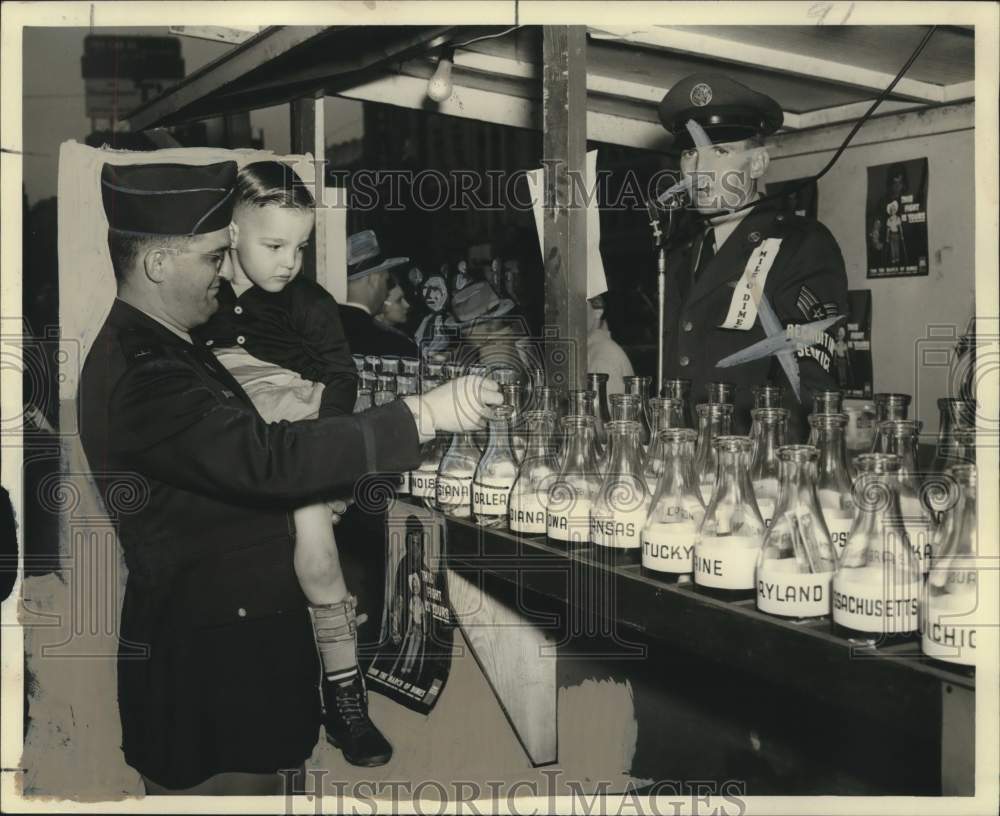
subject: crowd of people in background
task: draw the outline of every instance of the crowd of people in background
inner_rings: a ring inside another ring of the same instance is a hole
[[[453,340],[459,338],[478,345],[480,359],[491,351],[498,352],[512,341],[540,336],[539,315],[531,312],[540,304],[525,302],[525,288],[519,260],[495,258],[488,261],[471,262],[463,258],[453,264],[443,263],[434,271],[427,271],[403,257],[389,260],[384,299],[371,307],[374,325],[380,330],[377,342],[361,344],[373,347],[358,350],[362,353],[379,353],[375,348],[404,357],[417,357],[446,351]],[[588,301],[588,350],[597,367],[592,370],[606,373],[622,388],[621,378],[634,373],[632,363],[616,337],[624,315],[623,302],[610,291]],[[360,247],[358,235],[374,236],[371,230],[351,236],[349,243],[349,269],[359,262],[350,247]],[[349,325],[345,329],[354,346],[365,332],[352,331]],[[347,301],[348,309],[358,302],[349,290]],[[377,286],[368,285],[369,290],[379,291]]]

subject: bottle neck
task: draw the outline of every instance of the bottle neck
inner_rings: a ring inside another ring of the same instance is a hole
[[[839,426],[819,426],[814,428],[814,444],[819,453],[817,463],[817,483],[845,484],[850,487],[851,477],[847,462],[846,436],[843,429]]]
[[[552,454],[552,427],[551,422],[543,419],[528,419],[524,460],[545,458]]]
[[[975,486],[963,485],[960,500],[956,510],[956,525],[953,533],[955,540],[950,548],[953,554],[960,555],[978,555],[977,538],[977,499]]]
[[[775,514],[806,506],[812,509],[818,509],[818,501],[815,491],[816,487],[815,462],[811,461],[789,460],[782,459],[779,463],[779,491],[776,505]]]
[[[879,422],[889,420],[906,420],[908,417],[908,402],[897,400],[890,400],[886,401],[881,401],[876,403],[876,420]]]
[[[877,532],[883,525],[898,526],[901,513],[899,504],[898,485],[898,471],[893,470],[882,472],[862,472],[854,482],[854,502],[856,509],[856,525],[866,530]]]
[[[608,470],[609,474],[633,476],[637,478],[641,476],[641,461],[638,428],[626,430],[615,430],[610,433],[610,452]]]
[[[751,474],[754,479],[771,476],[778,477],[778,449],[785,444],[787,419],[761,419],[756,422],[753,434],[752,463]]]
[[[595,403],[595,407],[602,419],[606,421],[610,419],[610,413],[608,404],[607,383],[607,376],[588,375],[587,382],[587,389],[596,393]]]
[[[690,494],[691,493],[700,495],[696,475],[693,468],[694,447],[693,442],[685,441],[667,441],[662,443],[663,463],[663,469],[661,477],[665,494],[670,495]]]
[[[915,487],[917,468],[917,437],[910,434],[889,434],[883,436],[883,446],[886,452],[896,454],[899,458],[899,470],[897,475],[900,482],[909,486]]]
[[[641,406],[639,397],[633,394],[628,394],[624,395],[616,395],[616,399],[611,402],[611,417],[613,421],[638,421],[639,419]]]
[[[563,465],[562,472],[567,473],[572,471],[596,474],[598,470],[595,447],[595,438],[593,426],[578,425],[569,431],[570,435],[566,441],[566,453]]]
[[[513,449],[511,443],[511,423],[505,419],[491,419],[489,423],[489,435],[484,456],[502,456],[514,459]]]
[[[966,429],[974,427],[974,412],[969,404],[963,401],[949,399],[939,403],[940,411],[938,442],[938,446],[956,445],[955,432],[960,429]]]
[[[711,440],[718,436],[725,435],[731,433],[732,419],[732,413],[709,411],[699,413],[698,426],[698,446],[700,450],[704,446],[711,447]]]
[[[826,414],[841,413],[843,406],[841,392],[821,392],[814,397],[814,414]]]
[[[638,396],[643,402],[648,397],[648,393],[650,382],[645,378],[625,376],[623,379],[626,394]]]
[[[728,503],[736,503],[748,500],[752,490],[749,479],[748,456],[744,451],[720,450],[718,454],[716,495],[720,497],[725,496]]]
[[[569,414],[573,415],[590,416],[596,416],[594,405],[594,398],[592,394],[587,394],[575,393],[570,395],[569,406]]]
[[[478,450],[479,447],[475,440],[474,432],[470,431],[464,431],[453,433],[450,449],[455,449],[465,447],[470,447]]]

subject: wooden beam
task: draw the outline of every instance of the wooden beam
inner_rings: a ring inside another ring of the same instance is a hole
[[[495,76],[525,79],[535,79],[539,73],[535,63],[471,51],[460,51],[455,54],[455,68]],[[656,108],[665,93],[662,87],[617,78],[594,73],[591,65],[586,78],[587,92],[641,102]]]
[[[951,84],[944,87],[944,101],[949,102],[962,101],[975,98],[975,81],[973,81]]]
[[[330,34],[335,27],[321,26],[287,26],[268,28],[245,43],[195,72],[162,95],[132,112],[128,120],[132,130],[143,130],[160,123],[189,105],[204,98],[267,63],[297,48],[311,39]]]
[[[290,106],[291,128],[291,153],[296,154],[311,154],[315,162],[325,162],[325,142],[324,97],[320,95],[294,101]],[[327,219],[316,216],[314,238],[307,250],[303,263],[303,272],[312,280],[317,280],[317,270],[326,266],[327,258]],[[324,164],[316,163],[313,191],[318,208],[324,206],[323,195],[325,177]]]
[[[580,388],[585,381],[587,366],[586,326],[587,246],[587,218],[585,202],[580,200],[581,182],[585,177],[587,129],[586,98],[586,28],[582,26],[543,26],[543,84],[542,88],[543,162],[545,169],[545,206],[543,222],[543,255],[545,263],[545,334],[545,353],[549,384],[562,389]]]
[[[975,125],[975,102],[966,102],[953,105],[919,109],[881,116],[877,115],[863,125],[847,150],[857,149],[865,145],[882,144],[902,139],[909,139],[954,132],[972,130]],[[800,132],[779,133],[769,138],[767,144],[772,160],[834,151],[839,147],[851,126],[850,121]]]
[[[149,130],[145,131],[145,135],[158,149],[164,149],[184,147],[169,131],[164,128],[154,128]]]
[[[875,91],[881,91],[892,82],[894,75],[880,71],[766,47],[752,45],[709,35],[667,27],[652,27],[639,30],[615,27],[590,30],[594,38],[621,41],[731,63],[757,67],[765,66],[783,74],[849,87]],[[910,79],[904,77],[893,90],[893,97],[935,103],[944,102],[944,86]]]
[[[868,110],[874,99],[864,101],[806,111],[797,114],[785,111],[783,128],[794,130],[799,130],[856,121]],[[905,102],[886,100],[879,107],[874,115],[879,116],[924,107],[924,103],[916,102]]]

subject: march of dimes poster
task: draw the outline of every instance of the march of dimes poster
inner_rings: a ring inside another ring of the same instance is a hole
[[[928,276],[928,241],[927,222],[928,162],[927,157],[869,167],[866,211],[867,278]]]

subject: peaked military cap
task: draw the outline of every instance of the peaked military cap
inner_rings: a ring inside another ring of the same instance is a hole
[[[109,226],[123,232],[151,235],[192,236],[216,231],[227,227],[231,221],[238,166],[232,160],[203,166],[172,164],[103,165],[101,177],[102,199]]]
[[[714,143],[739,141],[757,135],[768,135],[779,129],[783,121],[782,109],[775,100],[744,85],[722,74],[712,73],[696,73],[683,78],[673,85],[660,102],[658,113],[662,124],[675,137],[670,149],[681,150],[691,147],[693,143],[686,126],[687,120],[693,120],[701,126]]]

